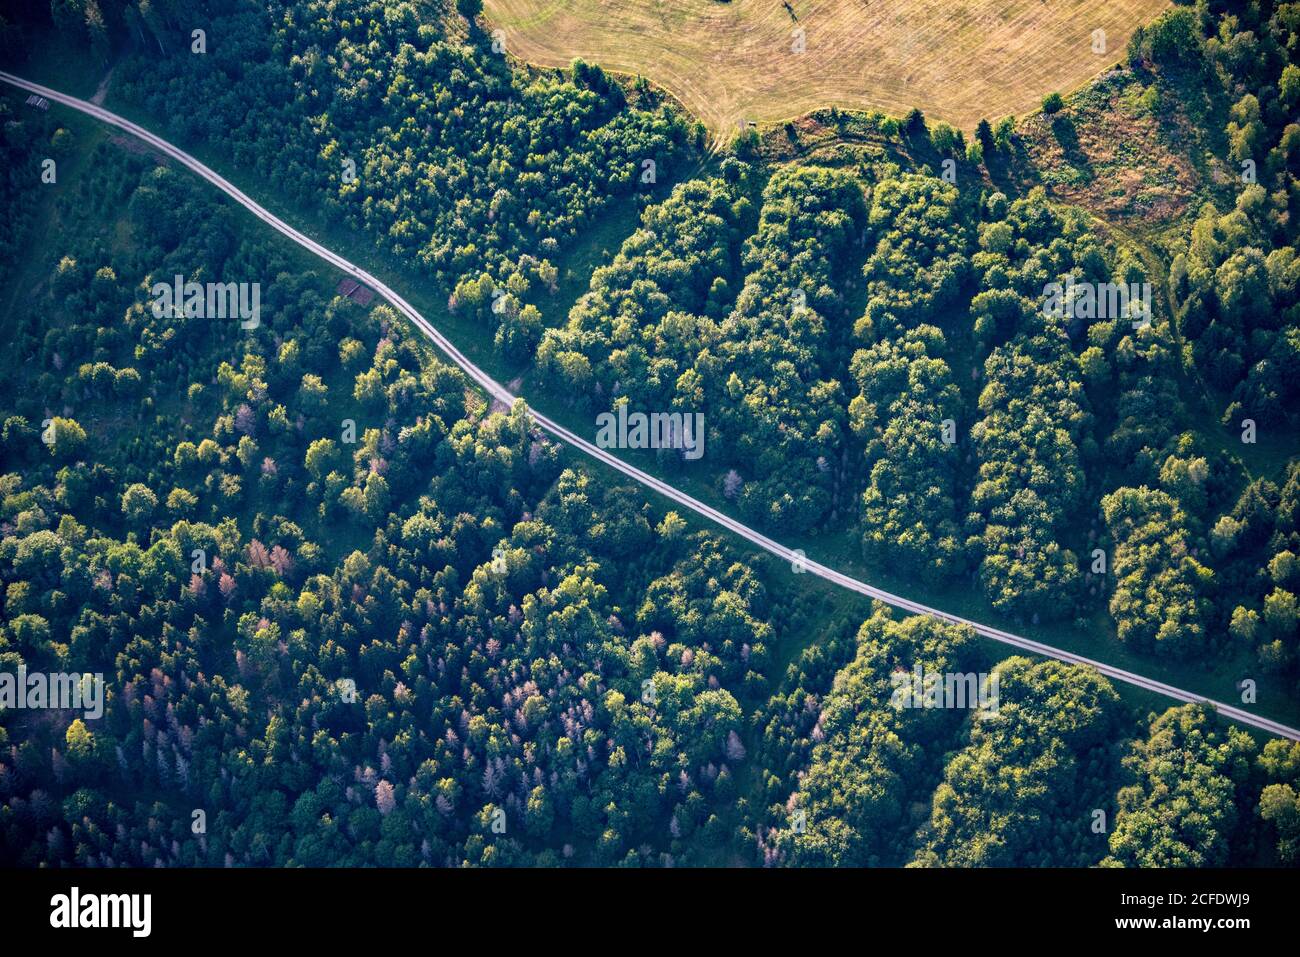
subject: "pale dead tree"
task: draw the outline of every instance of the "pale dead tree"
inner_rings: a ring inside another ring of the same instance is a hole
[[[237,407],[234,423],[237,430],[245,435],[253,435],[256,430],[257,421],[256,416],[251,407],[245,403]]]
[[[734,469],[730,469],[724,478],[723,489],[725,497],[729,499],[735,498],[741,488],[743,481],[739,473]]]
[[[485,764],[483,775],[483,789],[487,794],[495,797],[500,789],[496,768],[490,760]]]
[[[286,549],[279,545],[275,545],[271,550],[270,555],[270,562],[278,577],[284,577],[291,573],[294,566],[294,562],[292,556]]]
[[[746,751],[736,731],[734,729],[729,732],[725,750],[727,759],[734,762],[741,761],[746,757]]]
[[[375,787],[375,793],[376,807],[382,815],[386,815],[395,809],[396,805],[393,786],[390,782],[381,780]]]
[[[183,756],[173,748],[176,775],[181,784],[183,789],[188,790],[190,782],[189,777],[189,767]]]
[[[271,560],[269,552],[263,543],[256,539],[252,539],[247,546],[247,552],[250,564],[254,567],[261,569],[268,568],[271,564]]]

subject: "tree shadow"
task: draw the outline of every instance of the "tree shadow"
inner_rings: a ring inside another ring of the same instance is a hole
[[[1068,164],[1078,170],[1090,181],[1094,178],[1094,172],[1089,158],[1082,148],[1074,122],[1068,115],[1058,114],[1051,119],[1052,134],[1061,148],[1065,159]]]

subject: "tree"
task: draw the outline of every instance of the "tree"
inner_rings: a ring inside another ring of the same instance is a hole
[[[74,459],[83,451],[87,438],[86,433],[74,419],[55,416],[50,422],[49,432],[53,440],[49,446],[52,453],[56,458],[66,461]]]
[[[85,7],[85,22],[89,37],[92,51],[101,64],[105,64],[109,61],[111,54],[111,45],[103,15],[96,0],[86,0]]]
[[[386,780],[381,780],[375,786],[375,799],[376,807],[381,815],[388,815],[397,807],[394,794],[394,786]]]
[[[312,441],[307,450],[303,465],[311,475],[319,481],[327,473],[336,460],[338,448],[333,440],[323,438]]]
[[[135,483],[127,487],[122,495],[121,502],[122,511],[129,524],[138,526],[147,522],[151,519],[158,505],[158,499],[154,492],[142,483]]]
[[[993,672],[999,678],[996,716],[972,721],[970,745],[948,759],[943,781],[935,791],[924,843],[914,862],[928,866],[1092,866],[1105,853],[1088,826],[1091,809],[1108,804],[1119,766],[1113,743],[1122,719],[1119,698],[1108,681],[1093,672],[1052,661],[1037,663],[1016,656],[999,663]]]
[[[1119,639],[1140,649],[1187,658],[1206,645],[1209,603],[1205,595],[1214,575],[1191,556],[1186,534],[1187,516],[1169,494],[1144,488],[1122,488],[1101,500],[1107,526],[1116,543],[1113,567],[1117,585],[1109,607],[1116,621]]]
[[[165,26],[161,16],[154,8],[152,0],[138,0],[138,8],[141,17],[155,38],[159,46],[160,52],[166,54],[166,49],[164,44]]]
[[[1186,66],[1200,61],[1203,54],[1204,42],[1195,11],[1183,6],[1174,6],[1161,14],[1154,22],[1139,29],[1130,40],[1130,55],[1155,65],[1168,66]]]
[[[1235,728],[1223,726],[1210,709],[1192,705],[1167,710],[1152,723],[1147,740],[1139,742],[1126,762],[1136,777],[1135,783],[1118,791],[1119,807],[1109,839],[1110,852],[1102,866],[1172,867],[1177,866],[1223,866],[1229,863],[1230,851],[1228,840],[1238,820],[1237,791],[1246,781],[1255,746],[1249,735]]]
[[[746,750],[738,735],[734,729],[729,732],[725,751],[728,761],[735,762],[743,761],[746,756]]]
[[[1300,863],[1300,798],[1290,784],[1269,784],[1261,792],[1259,804],[1259,816],[1273,827],[1277,837],[1276,848],[1279,862],[1293,867]]]
[[[94,747],[94,736],[79,717],[73,720],[65,732],[66,753],[68,758],[77,763],[84,762],[93,755]]]

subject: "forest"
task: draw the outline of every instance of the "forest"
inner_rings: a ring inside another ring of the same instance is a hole
[[[337,291],[338,278],[184,171],[6,89],[0,97],[0,274],[5,351],[0,392],[0,670],[103,673],[109,693],[103,718],[0,709],[0,863],[35,866],[1243,866],[1300,864],[1300,744],[1246,732],[1208,708],[1137,696],[1091,669],[1012,654],[965,627],[830,596],[788,568],[554,443],[523,403],[495,405],[382,300],[365,308]],[[285,208],[308,211],[417,284],[548,412],[587,429],[617,406],[705,414],[708,452],[699,464],[660,448],[652,467],[780,541],[834,541],[857,566],[913,584],[915,596],[966,594],[1002,626],[1087,637],[1158,674],[1243,668],[1291,704],[1300,698],[1300,3],[1179,3],[1136,34],[1120,67],[1159,96],[1224,107],[1206,148],[1235,176],[1204,181],[1169,235],[1168,264],[1131,229],[1006,173],[1026,157],[1014,120],[965,134],[920,115],[867,118],[874,148],[825,150],[784,162],[752,131],[719,150],[699,123],[648,84],[578,60],[567,70],[536,70],[502,55],[475,1],[25,0],[0,18],[0,60],[19,74],[37,36],[56,36],[112,78],[109,103]],[[175,276],[261,284],[260,326],[151,310],[150,286]],[[891,676],[914,669],[997,677],[998,715],[891,705]],[[1066,280],[1154,287],[1151,321],[1055,314],[1042,306],[1045,286]],[[588,270],[578,252],[604,228],[619,233]],[[41,161],[52,155],[65,173],[42,193]]]

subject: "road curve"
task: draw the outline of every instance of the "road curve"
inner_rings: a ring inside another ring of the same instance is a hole
[[[541,428],[578,450],[799,568],[847,589],[912,613],[928,615],[949,623],[965,625],[985,637],[1040,656],[1091,667],[1106,676],[1183,702],[1209,704],[1225,717],[1291,740],[1300,740],[1300,730],[1231,705],[1212,700],[1126,670],[926,606],[875,587],[805,557],[609,453],[533,409],[529,412]],[[0,70],[0,80],[76,110],[134,136],[211,183],[272,228],[374,290],[397,309],[489,395],[509,406],[518,398],[480,369],[410,304],[382,281],[288,225],[198,160],[145,129],[93,103],[73,97]]]

